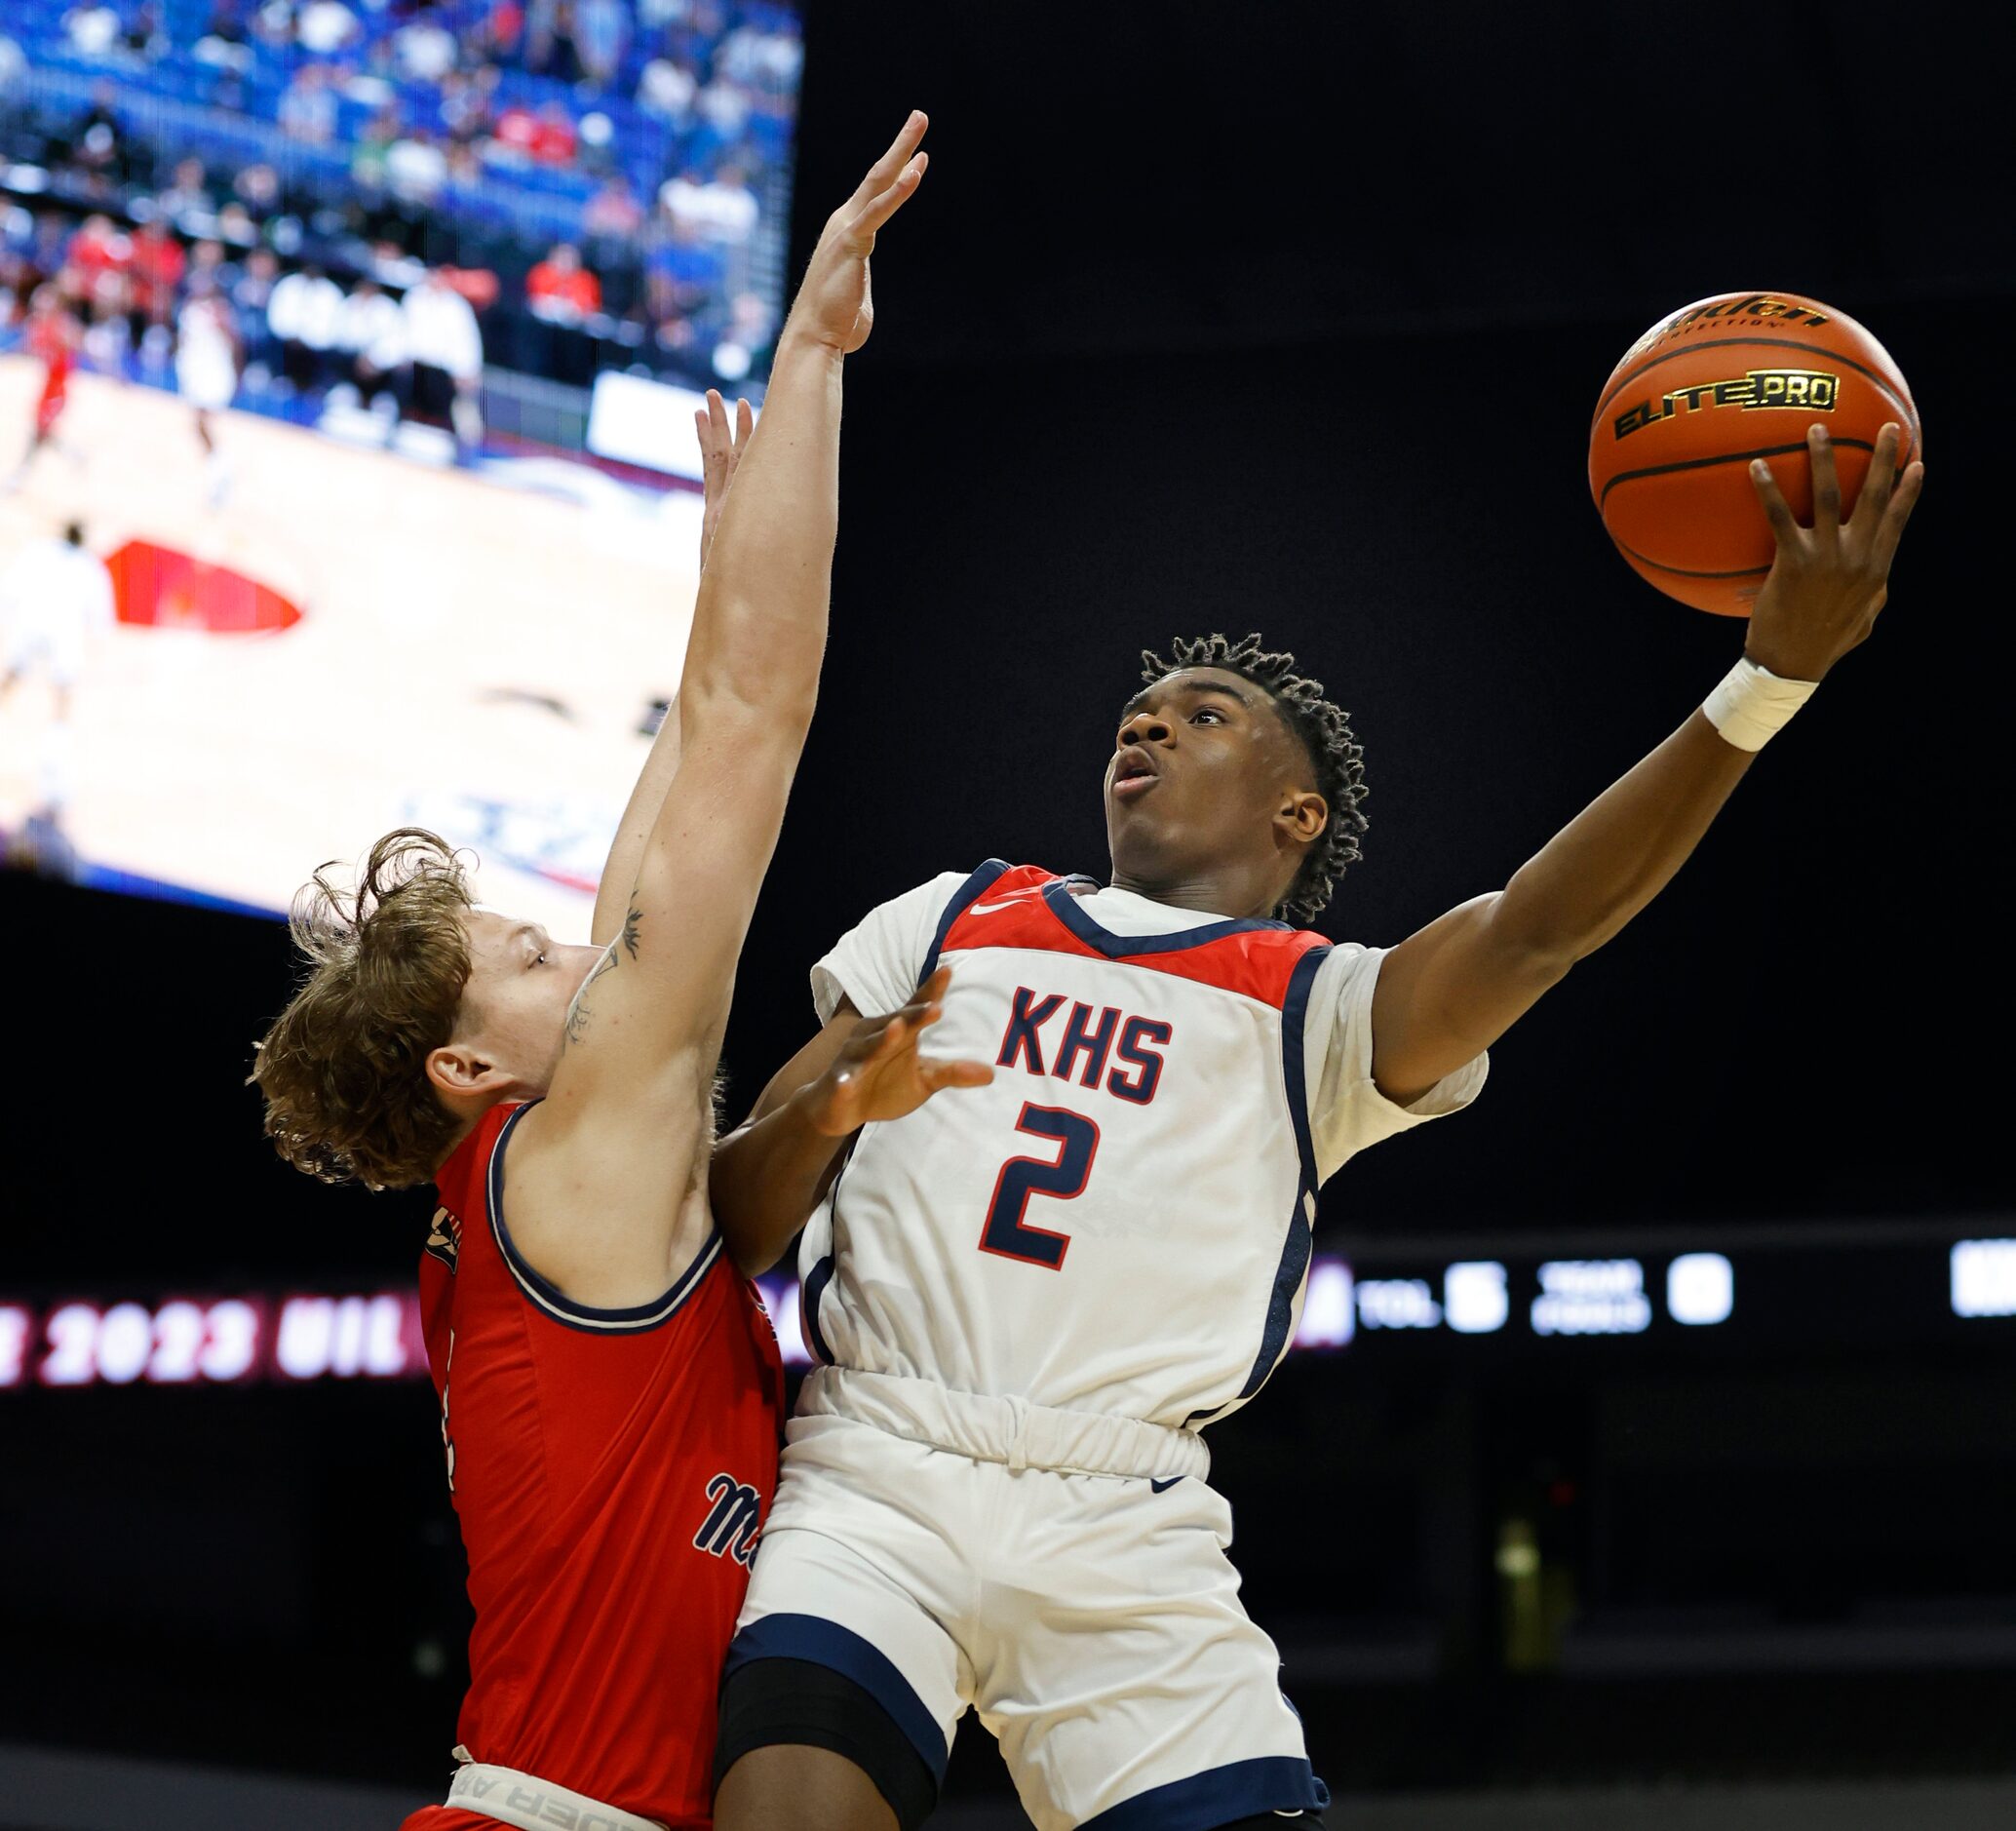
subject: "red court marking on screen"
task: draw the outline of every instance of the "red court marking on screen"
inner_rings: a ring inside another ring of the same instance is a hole
[[[129,540],[105,561],[113,581],[118,621],[129,625],[196,630],[224,635],[280,631],[301,620],[300,608],[274,590],[225,566],[215,565],[144,540]]]

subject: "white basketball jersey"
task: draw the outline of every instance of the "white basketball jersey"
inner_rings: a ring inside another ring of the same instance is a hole
[[[1468,1103],[1485,1077],[1482,1056],[1406,1110],[1384,1100],[1371,1083],[1371,1001],[1381,954],[1271,921],[1212,918],[1142,898],[991,861],[964,880],[949,875],[874,912],[813,970],[822,1020],[844,994],[864,1014],[897,1008],[942,959],[953,972],[942,1018],[925,1039],[929,1054],[993,1064],[989,1087],[946,1091],[901,1121],[867,1126],[801,1245],[805,1341],[827,1362],[1064,1409],[1112,1413],[1194,1429],[1251,1399],[1286,1351],[1301,1307],[1319,1183],[1364,1145]]]

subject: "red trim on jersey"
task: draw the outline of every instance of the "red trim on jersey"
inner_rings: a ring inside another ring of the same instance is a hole
[[[1183,946],[1180,932],[1167,938],[1173,945],[1158,951],[1107,953],[1070,930],[1050,906],[1046,891],[1064,880],[1036,866],[1013,866],[954,920],[941,948],[941,957],[972,947],[1023,949],[1103,959],[1233,992],[1281,1008],[1298,963],[1311,949],[1331,945],[1319,933],[1274,926],[1249,928]],[[1124,944],[1151,937],[1116,937]]]

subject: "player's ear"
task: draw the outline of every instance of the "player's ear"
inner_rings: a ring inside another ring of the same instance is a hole
[[[437,1094],[456,1108],[471,1101],[487,1103],[503,1096],[511,1084],[512,1076],[485,1053],[458,1041],[432,1049],[425,1062],[427,1077]]]
[[[1284,840],[1304,845],[1316,841],[1328,825],[1329,811],[1326,799],[1316,792],[1290,788],[1282,791],[1275,817],[1276,830]]]

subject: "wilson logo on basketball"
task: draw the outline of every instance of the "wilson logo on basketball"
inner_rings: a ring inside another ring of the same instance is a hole
[[[1833,411],[1839,395],[1839,374],[1795,369],[1752,370],[1740,377],[1685,385],[1656,399],[1639,403],[1614,418],[1614,436],[1618,441],[1646,427],[1686,412],[1699,411],[1706,407],[1734,407],[1744,409],[1791,408],[1814,411]]]

